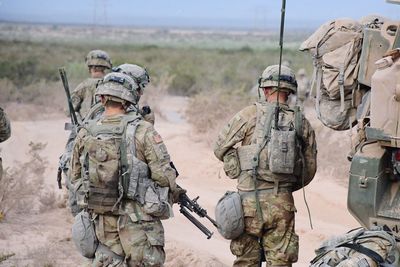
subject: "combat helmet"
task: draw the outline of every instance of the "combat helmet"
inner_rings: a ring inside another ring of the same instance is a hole
[[[88,67],[95,66],[101,66],[110,69],[112,68],[112,64],[111,60],[109,56],[105,51],[101,50],[91,50],[87,55],[85,59],[85,62]]]
[[[98,96],[102,95],[107,97],[109,99],[114,101],[119,102],[125,105],[127,101],[131,104],[137,104],[137,94],[139,87],[136,81],[126,74],[113,72],[106,75],[98,86],[95,95]]]
[[[279,77],[279,65],[271,65],[266,68],[259,79],[259,88],[270,87],[278,87],[278,80],[280,80],[280,89],[287,90],[291,93],[296,94],[297,90],[297,84],[295,75],[293,71],[288,67],[281,65],[281,73]]]
[[[141,90],[143,90],[148,83],[150,83],[150,78],[148,73],[146,69],[138,65],[125,63],[125,64],[120,65],[117,67],[113,68],[113,71],[123,73],[128,75],[137,82]]]

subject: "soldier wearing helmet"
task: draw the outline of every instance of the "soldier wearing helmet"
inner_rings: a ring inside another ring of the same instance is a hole
[[[125,63],[115,68],[113,68],[113,71],[123,73],[128,75],[138,83],[139,87],[138,91],[137,92],[137,103],[144,92],[145,87],[150,83],[150,77],[146,69],[138,65]],[[140,112],[144,119],[154,125],[155,120],[155,116],[154,113],[149,106],[143,106],[140,110]]]
[[[279,73],[279,65],[273,65],[266,68],[259,79],[260,91],[265,95],[265,100],[260,100],[253,105],[247,107],[237,113],[220,132],[214,148],[214,153],[218,159],[224,162],[224,170],[228,177],[238,181],[237,189],[241,197],[244,219],[244,232],[239,236],[231,241],[230,250],[236,257],[233,266],[259,266],[262,259],[261,255],[265,256],[268,266],[291,266],[298,258],[298,237],[295,232],[295,207],[292,192],[301,188],[308,184],[314,176],[316,169],[316,151],[315,134],[307,119],[303,115],[298,108],[288,106],[287,102],[289,94],[295,94],[297,90],[297,84],[295,76],[292,70],[284,65]],[[286,162],[269,162],[277,150],[284,151],[295,151],[293,165],[289,171],[277,171],[275,165],[281,165]],[[293,132],[294,143],[285,142],[285,147],[277,146],[272,142],[273,132]],[[278,116],[274,116],[278,110]]]
[[[155,118],[154,113],[149,106],[144,106],[140,109],[138,104],[140,99],[144,92],[145,87],[150,83],[150,77],[146,69],[138,65],[125,63],[117,67],[112,68],[112,71],[115,72],[122,73],[127,75],[131,78],[138,84],[138,88],[133,91],[136,105],[131,105],[128,109],[129,112],[138,112],[142,115],[143,119],[153,124],[154,126]],[[92,119],[102,113],[104,109],[101,103],[96,103],[91,109],[86,116],[84,120]]]
[[[137,105],[138,98],[136,93],[139,88],[139,83],[126,74],[114,72],[106,75],[98,87],[96,93],[104,107],[104,111],[100,117],[86,121],[77,136],[73,149],[70,168],[70,177],[78,206],[83,212],[87,212],[94,223],[99,244],[93,255],[93,266],[162,266],[165,260],[164,243],[164,230],[160,220],[169,218],[171,214],[171,205],[182,191],[175,183],[176,175],[164,142],[151,123],[144,120],[140,114],[128,111],[132,105]],[[77,240],[86,239],[84,235]]]
[[[88,112],[92,105],[96,103],[94,95],[97,85],[100,81],[112,67],[112,63],[110,58],[108,54],[104,51],[100,50],[92,50],[86,55],[85,62],[89,70],[90,77],[85,80],[77,86],[75,90],[71,94],[72,101],[74,109],[81,120],[86,116]]]

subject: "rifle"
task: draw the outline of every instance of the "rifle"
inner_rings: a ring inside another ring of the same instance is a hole
[[[59,68],[59,72],[67,98],[68,105],[69,111],[71,118],[71,125],[67,124],[65,125],[65,129],[69,129],[73,131],[74,127],[79,126],[80,122],[77,117],[77,116],[73,107],[72,101],[70,93],[68,81],[66,72],[64,68]],[[61,178],[62,180],[62,169],[59,165],[57,175],[57,181],[59,189],[62,189]]]
[[[179,196],[179,200],[178,203],[180,206],[180,213],[181,213],[188,219],[200,230],[207,236],[207,239],[210,239],[213,234],[208,228],[198,221],[195,217],[190,214],[190,212],[194,212],[195,213],[200,217],[204,217],[208,219],[215,227],[218,227],[216,221],[207,215],[207,211],[198,204],[197,201],[199,198],[199,196],[191,200],[187,195],[188,194],[184,193]]]
[[[69,111],[71,116],[71,123],[75,126],[76,126],[80,123],[79,122],[74,109],[73,106],[69,88],[67,76],[66,72],[64,68],[59,68],[59,72],[67,98]]]

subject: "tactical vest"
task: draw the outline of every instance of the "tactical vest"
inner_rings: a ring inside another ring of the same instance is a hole
[[[258,178],[270,182],[296,182],[297,177],[301,175],[302,164],[299,152],[301,149],[299,138],[302,134],[302,115],[297,106],[293,109],[284,108],[280,107],[278,129],[275,129],[274,122],[276,105],[266,102],[256,102],[257,113],[256,124],[252,139],[251,145],[243,146],[238,147],[237,151],[240,164],[241,171],[252,171],[257,170]]]
[[[102,124],[99,119],[87,121],[83,127],[87,130],[88,134],[84,143],[84,150],[81,157],[82,173],[84,187],[87,197],[87,208],[99,214],[111,213],[118,214],[118,205],[123,197],[127,198],[132,197],[136,192],[132,191],[131,187],[138,187],[130,182],[131,176],[136,178],[136,181],[149,178],[149,172],[147,164],[138,159],[137,160],[134,136],[141,117],[136,115],[128,115],[122,117],[120,122],[117,124],[110,123]]]

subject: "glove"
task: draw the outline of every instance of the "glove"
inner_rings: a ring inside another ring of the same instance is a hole
[[[150,106],[143,106],[142,109],[141,113],[143,116],[151,113],[152,110],[151,110]]]
[[[186,193],[188,191],[180,187],[176,187],[176,189],[172,191],[172,197],[173,203],[177,203],[179,202],[179,198],[181,195]]]

